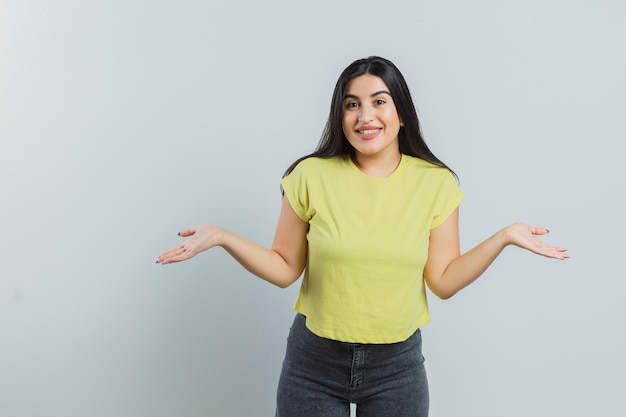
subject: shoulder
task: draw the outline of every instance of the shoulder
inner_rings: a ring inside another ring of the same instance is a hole
[[[439,166],[429,162],[417,157],[407,155],[403,155],[403,163],[407,171],[412,174],[416,174],[417,173],[431,177],[443,178],[455,178],[451,171],[446,168]]]
[[[295,173],[309,173],[313,172],[320,173],[329,172],[329,170],[337,169],[344,165],[346,157],[342,155],[338,155],[340,156],[335,156],[326,158],[318,157],[310,157],[303,160],[298,163],[294,168],[292,172]]]

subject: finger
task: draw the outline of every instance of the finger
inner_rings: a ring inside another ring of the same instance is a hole
[[[166,264],[168,263],[177,262],[189,259],[195,256],[197,253],[194,245],[189,243],[189,241],[187,241],[173,249],[163,254],[157,259],[156,263]]]
[[[547,247],[545,248],[541,248],[543,249],[537,251],[538,254],[551,258],[558,259],[562,260],[570,258],[569,254],[567,253],[567,249],[559,247]]]
[[[545,228],[539,227],[531,227],[531,233],[534,235],[544,235],[549,233],[549,230]]]
[[[190,258],[189,254],[185,252],[184,252],[179,255],[173,256],[165,259],[160,263],[164,265],[168,264],[180,262],[186,260]]]
[[[157,259],[156,263],[164,263],[164,261],[181,254],[185,252],[183,245],[180,245],[175,248],[169,250],[161,254]]]
[[[183,253],[179,255],[174,255],[158,259],[157,262],[158,263],[162,265],[165,265],[170,263],[179,262],[189,258],[188,257],[187,254]]]
[[[551,255],[550,256],[550,257],[555,259],[562,260],[568,259],[571,257],[565,252],[556,252]]]
[[[159,258],[163,258],[172,256],[178,252],[179,252],[182,247],[182,245],[180,245],[163,253],[159,256]]]
[[[563,250],[551,250],[546,253],[546,257],[547,256],[554,258],[561,259],[569,258],[569,255]]]
[[[194,235],[196,233],[196,229],[194,228],[189,228],[179,232],[178,235],[182,237],[186,237]]]
[[[195,256],[196,252],[192,246],[188,246],[185,244],[183,244],[175,251],[166,263],[177,262],[189,259]]]
[[[557,258],[560,259],[569,259],[570,257],[568,253],[567,254],[567,249],[563,248],[555,248],[557,252]]]

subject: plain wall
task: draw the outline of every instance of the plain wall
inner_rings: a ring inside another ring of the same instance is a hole
[[[432,322],[423,328],[433,416],[623,416],[625,379],[624,292],[624,173],[626,89],[626,5],[618,0],[444,1],[243,1],[237,2],[109,0],[89,1],[0,0],[0,415],[4,417],[273,416],[275,391],[299,282],[284,291],[253,277],[218,247],[178,266],[155,266],[156,256],[179,243],[178,230],[209,221],[270,246],[280,206],[279,180],[287,165],[315,147],[327,117],[332,89],[341,70],[356,58],[379,54],[397,63],[410,85],[427,140],[434,152],[458,173],[466,197],[461,206],[461,244],[464,251],[515,220],[550,228],[547,242],[568,247],[572,259],[560,263],[509,247],[480,280],[445,303],[430,295]]]

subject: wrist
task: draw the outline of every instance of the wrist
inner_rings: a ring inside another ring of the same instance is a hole
[[[213,246],[219,246],[225,248],[228,244],[228,239],[229,237],[227,231],[221,228],[216,226],[212,226],[213,230],[212,232],[213,238]]]
[[[505,247],[511,244],[512,244],[513,240],[510,234],[510,226],[507,226],[499,231],[496,235],[497,239],[501,243],[502,247]]]

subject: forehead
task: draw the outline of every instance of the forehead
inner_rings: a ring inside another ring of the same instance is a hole
[[[343,95],[369,96],[374,93],[381,92],[389,93],[389,89],[385,83],[380,77],[370,74],[364,74],[353,79],[347,84]]]

